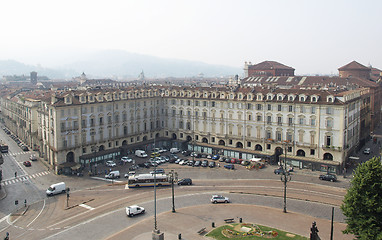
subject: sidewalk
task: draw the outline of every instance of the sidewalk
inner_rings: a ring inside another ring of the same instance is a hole
[[[179,234],[181,234],[181,239],[196,240],[210,239],[197,233],[199,230],[205,227],[207,232],[213,230],[212,223],[214,222],[216,228],[225,225],[224,219],[230,218],[234,218],[235,223],[239,223],[239,218],[242,218],[243,223],[250,223],[273,227],[288,232],[304,236],[309,238],[310,230],[313,221],[316,221],[321,239],[330,239],[331,223],[329,220],[314,218],[313,217],[292,212],[284,213],[279,209],[253,205],[230,204],[202,205],[178,209],[176,213],[168,212],[158,215],[157,218],[158,229],[164,233],[164,239],[169,240],[173,240],[178,239]],[[154,218],[148,218],[126,229],[107,238],[109,240],[122,240],[126,239],[141,240],[152,240],[152,231],[154,227]],[[334,222],[334,239],[354,239],[353,235],[345,235],[341,233],[345,228],[345,224]]]

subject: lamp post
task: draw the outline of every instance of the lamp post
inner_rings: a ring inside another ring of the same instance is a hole
[[[172,188],[172,211],[173,213],[177,212],[175,210],[174,195],[174,181],[176,182],[178,180],[178,176],[177,172],[174,172],[174,170],[171,170],[170,174],[169,172],[169,177],[171,182]]]
[[[286,161],[287,153],[287,144],[284,145],[284,149],[285,155],[283,165],[283,172],[281,178],[281,180],[284,184],[284,201],[283,212],[286,213],[287,213],[286,206],[286,200],[287,182],[290,181],[291,181],[291,177],[289,171],[287,171]]]
[[[157,229],[157,225],[156,208],[156,167],[157,165],[155,163],[154,168],[154,229],[152,233],[152,239],[155,240],[164,240],[164,233],[161,233],[159,229]]]

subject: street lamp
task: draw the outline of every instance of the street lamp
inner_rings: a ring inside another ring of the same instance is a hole
[[[285,143],[284,148],[284,150],[285,154],[283,168],[283,172],[280,179],[284,184],[284,201],[283,212],[286,213],[287,213],[286,206],[286,198],[287,182],[290,181],[291,181],[291,177],[289,171],[287,171],[286,160],[287,150],[287,146]]]
[[[173,213],[177,212],[175,210],[174,195],[174,181],[176,182],[178,180],[178,176],[177,172],[174,172],[174,170],[170,170],[172,171],[169,174],[169,178],[171,182],[172,188],[172,211]]]
[[[157,225],[156,208],[156,173],[156,168],[157,164],[154,164],[154,229],[152,235],[152,239],[155,240],[164,240],[164,233],[160,233],[160,231],[161,230],[157,229]]]

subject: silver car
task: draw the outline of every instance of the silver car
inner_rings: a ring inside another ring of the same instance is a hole
[[[211,200],[212,203],[228,203],[230,202],[229,198],[219,195],[212,195]]]

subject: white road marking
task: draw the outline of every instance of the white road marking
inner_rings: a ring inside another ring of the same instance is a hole
[[[90,205],[83,204],[79,204],[79,206],[83,207],[89,210],[94,210],[95,208],[88,206]]]
[[[125,184],[125,189],[129,189],[128,184]]]
[[[112,181],[118,183],[120,183],[124,181],[117,180],[113,179],[115,180],[109,179],[98,177],[91,177],[91,178],[99,180],[107,181],[112,182]]]
[[[37,216],[25,227],[29,227],[41,214],[45,207],[45,202],[46,204],[45,200],[44,198],[44,204],[41,210]]]

